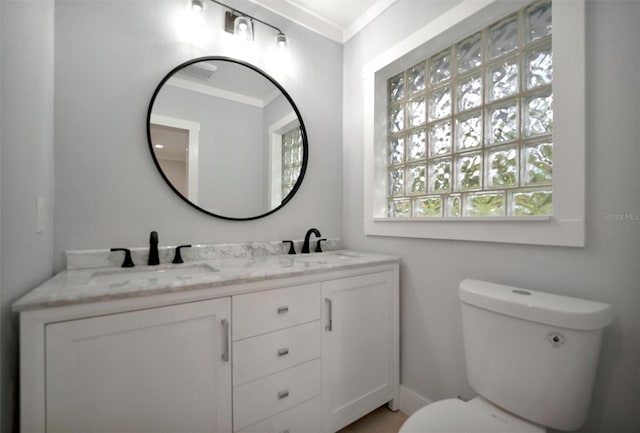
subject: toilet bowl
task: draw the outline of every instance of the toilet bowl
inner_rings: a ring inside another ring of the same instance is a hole
[[[603,331],[613,320],[611,306],[602,303],[474,280],[465,280],[460,283],[459,298],[461,302],[465,360],[469,384],[480,395],[466,403],[457,399],[447,399],[430,404],[411,415],[402,426],[401,433],[544,433],[547,427],[569,431],[578,429],[586,420]]]
[[[410,416],[400,429],[399,433],[543,433],[547,431],[544,427],[528,422],[509,413],[492,404],[481,397],[477,397],[467,402],[457,399],[446,399],[428,405],[420,409]]]

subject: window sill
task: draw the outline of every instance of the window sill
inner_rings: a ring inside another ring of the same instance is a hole
[[[548,221],[553,218],[550,216],[531,216],[509,217],[495,216],[497,217],[440,217],[408,218],[387,218],[383,217],[377,218],[373,218],[374,222],[426,222],[430,223],[445,222],[458,222],[462,223],[473,222],[515,222],[538,221]]]
[[[412,218],[372,218],[365,222],[365,235],[433,239],[461,240],[534,245],[585,247],[585,227],[584,220],[563,220],[547,216],[545,217],[517,217],[465,218],[422,219]]]

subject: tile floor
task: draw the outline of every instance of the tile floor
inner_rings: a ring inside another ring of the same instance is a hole
[[[384,405],[369,414],[340,430],[338,433],[397,433],[404,422],[407,418],[407,415],[399,411],[394,412],[388,409],[387,405]]]

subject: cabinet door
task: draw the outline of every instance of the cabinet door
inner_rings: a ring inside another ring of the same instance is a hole
[[[323,392],[326,414],[325,431],[334,432],[383,404],[397,397],[398,383],[397,351],[398,347],[398,319],[397,274],[389,271],[331,281],[323,283]]]
[[[46,325],[46,429],[47,433],[70,432],[155,432],[216,432],[231,432],[231,363],[229,357],[229,341],[230,299],[219,299],[123,313]]]

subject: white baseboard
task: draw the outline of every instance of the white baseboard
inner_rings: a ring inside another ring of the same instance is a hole
[[[400,384],[399,401],[399,410],[409,416],[421,408],[432,402],[412,390]]]

